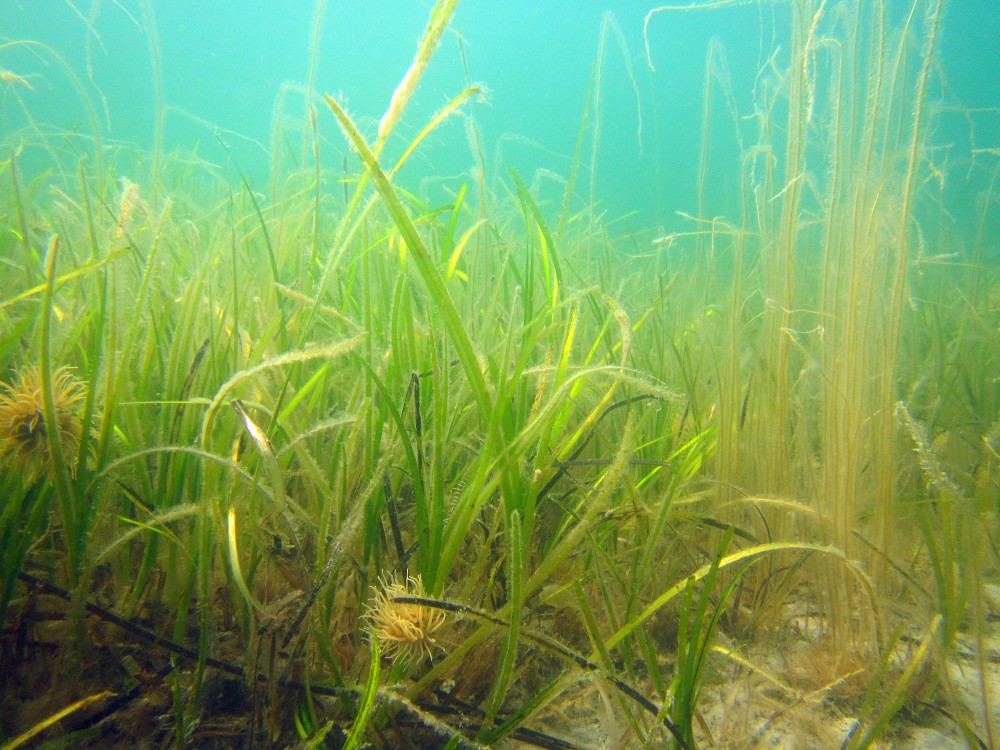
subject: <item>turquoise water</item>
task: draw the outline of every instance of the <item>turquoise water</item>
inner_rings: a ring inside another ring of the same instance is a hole
[[[710,40],[718,39],[731,79],[735,112],[746,139],[753,140],[754,91],[768,74],[767,57],[777,49],[776,66],[786,65],[788,4],[745,4],[695,13],[665,12],[650,18],[646,60],[642,20],[655,3],[594,1],[551,2],[464,0],[411,105],[394,144],[400,148],[442,106],[471,81],[488,87],[489,102],[465,108],[478,125],[490,179],[496,190],[511,165],[536,185],[542,200],[559,201],[574,152],[600,42],[605,39],[597,121],[593,109],[584,144],[584,162],[591,157],[595,121],[599,123],[595,193],[610,218],[638,212],[627,224],[634,229],[676,224],[676,211],[694,214],[707,52]],[[6,0],[0,6],[0,29],[7,40],[33,40],[50,46],[75,73],[94,106],[104,138],[151,150],[156,124],[156,56],[165,114],[162,141],[167,152],[194,152],[233,176],[231,158],[237,161],[257,188],[268,180],[275,119],[282,86],[289,87],[282,104],[283,126],[301,129],[305,110],[301,91],[309,76],[313,29],[318,16],[314,90],[336,94],[371,132],[409,63],[429,12],[428,3],[408,1],[346,2],[148,0],[77,2]],[[944,152],[950,168],[978,153],[971,170],[956,169],[947,190],[950,210],[960,212],[976,202],[990,180],[990,150],[1000,144],[1000,3],[990,0],[946,3],[940,43],[940,64],[928,96],[930,111],[939,113],[930,141]],[[23,76],[34,88],[6,86],[0,104],[0,125],[6,133],[25,124],[24,106],[39,124],[86,132],[88,126],[78,91],[45,51],[17,46],[0,51],[0,67]],[[400,179],[407,188],[434,199],[436,187],[454,189],[476,165],[462,118],[455,118],[435,133]],[[732,215],[738,155],[732,119],[717,80],[713,108],[711,214]],[[327,145],[326,163],[339,164],[345,150],[332,116],[319,104],[319,127]],[[888,2],[890,32],[903,26],[911,3]],[[230,145],[230,158],[216,142],[216,132]],[[589,191],[590,174],[580,176]]]

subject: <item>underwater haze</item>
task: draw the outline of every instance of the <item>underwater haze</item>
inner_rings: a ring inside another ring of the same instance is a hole
[[[530,175],[542,169],[563,175],[572,159],[605,21],[611,24],[601,71],[599,198],[611,216],[639,213],[631,228],[673,224],[675,211],[692,212],[696,160],[691,157],[699,149],[705,54],[710,40],[717,39],[725,51],[738,117],[751,116],[753,87],[767,58],[776,50],[778,66],[786,64],[788,3],[725,3],[717,10],[656,16],[649,23],[649,60],[644,46],[643,19],[653,4],[511,0],[501,3],[468,0],[460,5],[448,36],[410,106],[412,123],[422,122],[469,82],[484,84],[489,102],[475,110],[487,156]],[[72,9],[57,0],[7,0],[0,8],[0,26],[6,39],[31,39],[51,46],[79,75],[90,96],[99,93],[99,125],[109,138],[150,149],[156,131],[168,151],[194,151],[224,167],[227,160],[214,140],[217,133],[234,148],[246,173],[265,179],[276,108],[282,85],[305,85],[315,51],[314,90],[338,95],[361,121],[379,118],[402,70],[409,64],[429,7],[423,2],[326,2],[316,6],[294,1],[94,3]],[[972,112],[978,146],[997,142],[999,130],[1000,6],[990,0],[965,0],[945,4],[940,45],[941,87],[936,106],[963,112],[943,121],[935,140],[969,146],[970,131],[964,112]],[[460,122],[441,132],[407,175],[407,187],[417,190],[469,172],[474,162]],[[67,127],[81,124],[80,97],[55,70],[39,79],[31,98],[32,113],[40,122]],[[5,92],[2,125],[9,132],[23,124],[23,111]],[[889,23],[902,25],[911,5],[895,0],[886,4]],[[6,65],[14,70],[38,55],[30,50],[8,51]],[[733,190],[733,177],[719,173],[716,187],[721,197]],[[731,164],[735,146],[721,142],[717,161]],[[163,128],[157,132],[157,99],[167,109]],[[292,94],[291,114],[301,117],[301,95]]]
[[[685,0],[672,6],[634,0],[0,0],[0,748],[643,748],[1000,750],[1000,3],[995,0]]]

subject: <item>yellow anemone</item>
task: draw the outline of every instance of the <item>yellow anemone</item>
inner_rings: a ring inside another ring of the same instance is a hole
[[[433,649],[438,646],[433,634],[445,623],[445,613],[438,609],[418,604],[392,601],[397,597],[426,597],[420,577],[409,576],[402,580],[395,579],[389,580],[381,579],[374,593],[374,602],[365,616],[371,626],[372,635],[377,638],[382,654],[393,660],[402,659],[414,667],[425,656],[432,659]]]
[[[0,382],[0,464],[23,474],[29,481],[50,468],[50,454],[45,422],[41,378],[38,368],[30,367],[19,372],[13,384]],[[60,367],[52,373],[53,400],[63,454],[72,471],[75,467],[82,436],[82,427],[78,406],[85,396],[85,388],[72,374],[69,367]]]

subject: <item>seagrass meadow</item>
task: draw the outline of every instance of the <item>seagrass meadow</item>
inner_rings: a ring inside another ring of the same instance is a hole
[[[845,748],[1000,748],[1000,91],[994,3],[935,0],[716,0],[671,6],[637,3],[346,2],[217,4],[152,0],[7,1],[0,24],[0,748]]]

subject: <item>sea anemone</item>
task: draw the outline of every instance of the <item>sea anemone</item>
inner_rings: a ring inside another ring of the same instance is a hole
[[[15,471],[19,471],[29,480],[34,479],[50,467],[50,454],[45,422],[41,377],[38,368],[30,367],[18,372],[16,381],[12,384],[0,382],[0,462]],[[83,428],[78,412],[78,404],[85,398],[85,387],[72,375],[69,367],[60,367],[52,373],[52,393],[62,450],[71,470],[75,469],[76,458],[82,438]]]
[[[445,623],[445,614],[440,610],[424,605],[392,601],[398,597],[426,597],[421,577],[408,576],[402,580],[395,578],[388,580],[379,578],[379,586],[374,589],[374,602],[365,616],[371,626],[371,632],[377,639],[383,655],[393,660],[405,660],[411,667],[417,664],[425,657],[433,659],[433,649],[438,646],[433,634]]]

